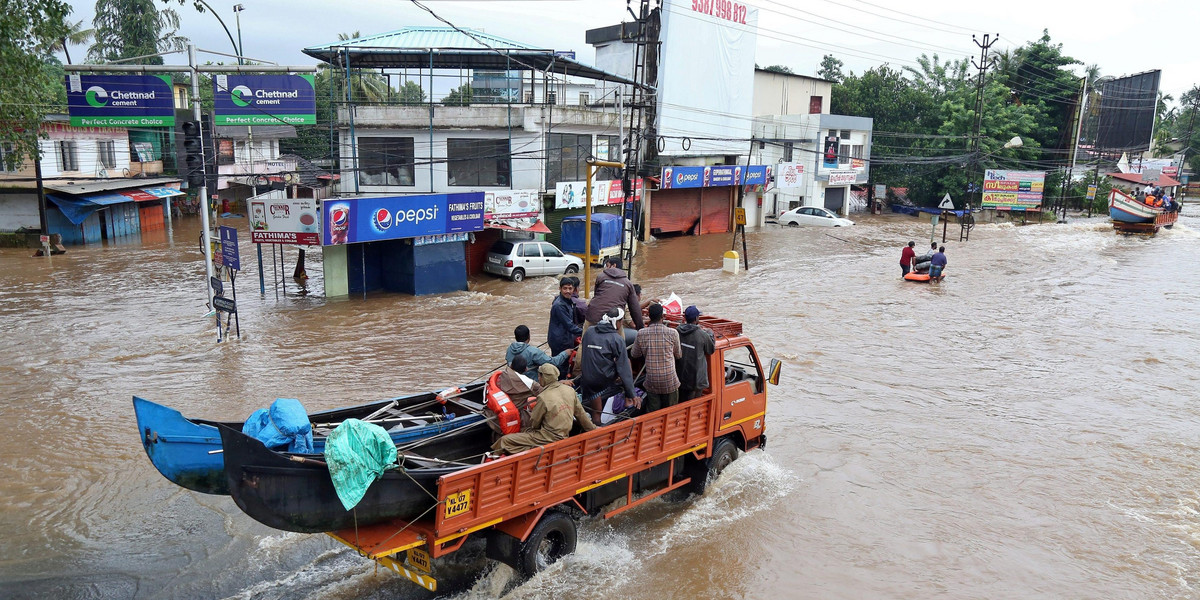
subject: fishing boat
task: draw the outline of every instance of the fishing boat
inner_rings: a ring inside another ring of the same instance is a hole
[[[146,454],[157,470],[170,481],[189,490],[208,494],[229,495],[229,488],[225,472],[225,462],[219,426],[235,429],[240,433],[244,422],[203,420],[187,418],[176,410],[136,396],[133,400],[139,434]],[[479,413],[444,411],[435,391],[339,409],[312,413],[308,417],[313,424],[314,451],[323,452],[325,435],[345,419],[354,418],[374,422],[386,428],[396,444],[403,444],[463,427],[484,419]],[[469,386],[458,393],[479,395],[484,383]]]
[[[1116,232],[1126,234],[1154,235],[1163,227],[1169,228],[1177,221],[1179,212],[1170,208],[1151,206],[1115,188],[1110,191],[1109,203],[1110,215]]]
[[[224,424],[217,424],[224,453],[224,468],[230,495],[241,510],[254,519],[273,528],[300,533],[318,533],[365,526],[394,519],[416,519],[438,505],[437,482],[444,475],[478,465],[493,442],[493,430],[481,419],[469,425],[398,445],[399,467],[387,471],[367,489],[366,493],[351,511],[345,510],[334,487],[328,466],[321,454],[295,454],[268,449],[260,441]],[[451,412],[480,414],[484,409],[482,392],[476,387],[472,392],[446,402]]]

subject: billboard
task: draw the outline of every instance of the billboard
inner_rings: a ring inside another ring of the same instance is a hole
[[[662,7],[661,45],[657,88],[660,96],[658,111],[658,135],[668,137],[660,154],[668,156],[694,156],[744,154],[749,150],[744,140],[750,139],[758,9],[730,0],[663,0]]]
[[[1161,71],[1155,70],[1107,81],[1102,85],[1099,118],[1095,147],[1102,153],[1130,152],[1135,153],[1149,150],[1153,130]]]
[[[324,246],[473,232],[483,230],[484,208],[484,192],[348,198],[325,201],[322,212]]]
[[[497,219],[497,220],[512,219],[535,218],[539,216],[541,204],[539,198],[538,190],[534,189],[523,190],[489,191],[484,193],[484,218],[488,220]]]
[[[769,168],[765,165],[724,165],[720,166],[684,166],[662,167],[660,189],[672,189],[733,186],[738,185],[761,185],[767,183]]]
[[[320,245],[319,233],[321,229],[320,216],[316,200],[309,198],[288,199],[282,198],[271,199],[259,196],[248,199],[252,243],[267,243],[301,245]]]
[[[831,170],[828,174],[827,186],[840,186],[854,184],[858,177],[859,171],[852,169],[841,169],[839,170]]]
[[[1040,171],[989,170],[985,170],[985,175],[981,206],[987,208],[1021,211],[1041,207],[1045,173]]]
[[[215,125],[298,125],[315,124],[315,93],[312,75],[216,75],[213,80],[214,118]]]
[[[556,187],[555,209],[561,209],[585,208],[586,200],[586,181],[557,182]],[[615,205],[624,203],[624,196],[621,180],[594,180],[592,190],[593,196],[592,200],[593,206],[600,205]],[[632,179],[634,190],[633,200],[638,201],[642,199],[643,179]]]
[[[71,126],[90,127],[128,127],[173,126],[175,122],[175,112],[170,77],[163,75],[90,75],[72,74],[66,76],[67,100]]]

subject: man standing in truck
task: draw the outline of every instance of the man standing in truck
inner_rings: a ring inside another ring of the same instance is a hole
[[[676,360],[683,357],[678,332],[663,323],[663,307],[655,302],[648,307],[650,324],[639,331],[630,353],[632,357],[645,357],[645,369],[646,375],[644,383],[646,394],[643,404],[644,412],[652,412],[678,403],[680,382],[676,372]]]
[[[715,351],[715,340],[712,332],[699,326],[698,319],[701,313],[695,305],[687,307],[684,312],[685,322],[677,327],[683,356],[676,362],[676,368],[680,381],[679,401],[686,401],[697,397],[709,387],[708,370],[708,359]]]
[[[616,328],[625,315],[621,308],[611,308],[600,320],[599,324],[586,330],[583,335],[580,354],[582,370],[578,385],[585,406],[591,414],[593,423],[602,424],[601,415],[606,398],[623,389],[626,396],[626,402],[638,407],[639,403],[634,390],[632,371],[623,335]]]

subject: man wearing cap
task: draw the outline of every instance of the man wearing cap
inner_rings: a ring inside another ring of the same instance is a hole
[[[597,427],[589,420],[589,415],[584,410],[573,388],[559,381],[559,370],[553,364],[545,363],[538,368],[539,383],[544,386],[531,410],[528,428],[520,432],[504,435],[492,445],[492,449],[503,454],[512,454],[567,438],[576,421],[584,432],[593,430]]]
[[[634,379],[623,335],[616,329],[625,313],[619,308],[611,308],[600,320],[599,324],[584,331],[580,352],[581,374],[578,386],[583,397],[584,404],[591,414],[593,423],[600,425],[605,399],[624,389],[627,404],[640,405],[633,386]]]
[[[628,315],[633,319],[635,327],[639,329],[644,326],[640,303],[640,299],[632,283],[621,267],[621,260],[613,255],[604,260],[604,269],[595,279],[593,295],[587,310],[587,323],[597,324],[610,309],[627,306]]]
[[[698,397],[709,387],[708,372],[708,357],[715,352],[714,336],[710,330],[699,327],[698,318],[701,313],[695,305],[686,308],[684,312],[685,322],[677,327],[683,356],[676,361],[676,369],[680,382],[679,401],[685,401]]]
[[[645,380],[643,386],[646,392],[643,402],[644,412],[652,412],[661,408],[676,405],[679,400],[680,381],[676,372],[676,360],[682,357],[680,337],[676,331],[663,323],[663,307],[655,302],[648,307],[650,324],[638,331],[636,340],[630,351],[632,357],[645,357]]]

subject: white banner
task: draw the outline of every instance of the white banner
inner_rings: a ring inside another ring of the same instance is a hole
[[[557,182],[556,189],[555,209],[569,209],[586,207],[586,181]],[[621,204],[624,198],[621,180],[599,180],[592,183],[593,196],[592,201],[593,206]],[[633,183],[635,200],[641,200],[643,187],[643,179],[634,179]]]
[[[840,170],[829,170],[828,181],[828,186],[837,186],[853,184],[857,179],[859,172],[853,169],[844,169]]]
[[[777,164],[775,170],[776,176],[775,178],[777,188],[797,188],[803,186],[803,181],[804,167],[802,163],[788,162]]]
[[[320,245],[319,234],[321,227],[317,200],[309,198],[294,199],[270,198],[275,195],[283,195],[281,190],[274,191],[248,199],[250,215],[251,241],[255,243],[269,243],[303,245]]]
[[[485,191],[484,202],[484,219],[489,220],[517,219],[524,218],[537,217],[540,213],[540,202],[538,196],[538,190],[530,189],[523,190],[493,191]]]

